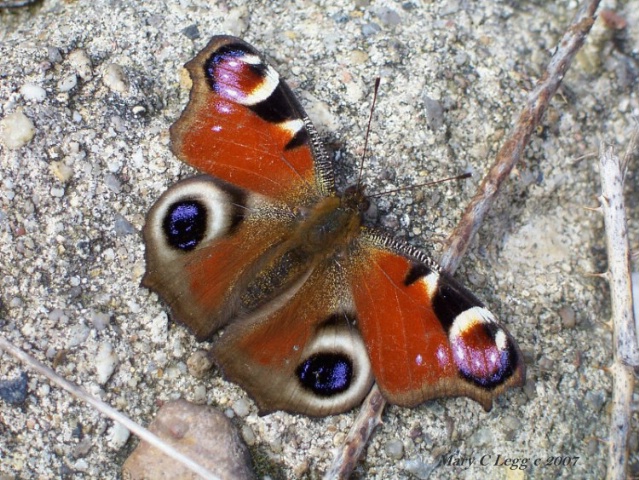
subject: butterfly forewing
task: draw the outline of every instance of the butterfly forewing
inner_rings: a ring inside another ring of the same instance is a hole
[[[520,351],[508,332],[474,296],[450,277],[439,272],[437,266],[427,264],[421,255],[411,248],[367,230],[361,237],[361,251],[353,260],[349,276],[361,332],[368,349],[374,376],[383,394],[391,403],[412,406],[433,398],[464,395],[474,399],[486,409],[490,409],[494,398],[509,387],[523,384],[525,368]]]
[[[312,197],[329,194],[334,188],[330,163],[321,143],[311,141],[316,137],[313,126],[286,84],[280,79],[278,74],[252,46],[234,37],[220,36],[213,38],[203,50],[186,65],[193,83],[189,103],[179,120],[171,128],[172,151],[181,159],[199,170],[253,192],[284,200],[299,200],[301,196]]]

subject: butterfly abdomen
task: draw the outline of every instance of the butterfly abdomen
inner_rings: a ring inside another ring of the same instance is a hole
[[[290,238],[275,248],[271,254],[267,255],[267,260],[260,264],[255,277],[249,282],[241,301],[243,310],[248,313],[263,305],[268,303],[279,295],[296,286],[303,278],[320,265],[342,256],[359,233],[361,218],[357,210],[344,206],[340,197],[333,196],[324,198],[300,218],[296,229]]]

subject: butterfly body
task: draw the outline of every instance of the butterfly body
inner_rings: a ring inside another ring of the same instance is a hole
[[[425,254],[364,223],[363,214],[369,204],[360,185],[338,194],[334,185],[332,165],[315,129],[288,87],[253,47],[234,37],[217,36],[187,66],[193,82],[190,101],[182,116],[171,129],[172,147],[178,157],[206,174],[176,183],[151,208],[144,231],[147,248],[147,272],[142,283],[162,295],[176,319],[190,327],[199,339],[213,339],[211,354],[227,378],[241,385],[255,400],[263,413],[279,409],[321,416],[347,410],[362,400],[375,380],[386,398],[393,403],[412,406],[434,397],[466,395],[490,409],[493,399],[510,386],[522,385],[525,367],[515,341],[480,301],[437,267]]]

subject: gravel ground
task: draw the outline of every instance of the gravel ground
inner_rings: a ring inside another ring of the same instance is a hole
[[[470,170],[476,175],[466,183],[405,190],[378,201],[379,223],[411,243],[431,251],[435,258],[486,170],[577,7],[575,0],[507,2],[450,0],[275,2],[180,0],[148,2],[44,0],[24,9],[0,10],[0,116],[4,125],[0,147],[0,326],[3,335],[68,378],[145,425],[164,401],[179,398],[217,406],[231,416],[249,445],[261,478],[318,478],[329,464],[333,448],[343,440],[357,412],[317,419],[278,413],[261,417],[242,389],[221,379],[215,371],[203,380],[189,375],[185,362],[199,346],[184,328],[170,322],[158,297],[138,285],[144,270],[144,248],[140,233],[147,210],[167,187],[192,171],[170,155],[168,131],[188,99],[180,68],[216,33],[237,34],[265,52],[299,97],[339,161],[338,172],[347,183],[361,154],[374,77],[381,75],[382,85],[372,130],[365,176],[372,192],[401,187]],[[628,22],[624,31],[606,27],[600,18],[515,172],[456,275],[501,317],[523,350],[528,366],[528,384],[501,397],[489,414],[467,399],[442,399],[412,409],[389,407],[356,472],[356,478],[509,478],[603,478],[606,468],[611,379],[605,368],[611,361],[608,288],[604,281],[588,274],[606,270],[602,217],[581,207],[596,205],[599,183],[595,154],[602,141],[625,149],[639,116],[639,0],[603,3]],[[0,392],[15,387],[0,403],[0,479],[118,478],[121,465],[137,442],[97,413],[3,354],[0,363]],[[627,199],[633,247],[639,246],[639,168],[636,161],[629,166]],[[475,459],[474,465],[446,465],[442,455]],[[631,442],[636,453],[639,441],[636,417]],[[519,463],[514,467],[494,465],[498,458]]]

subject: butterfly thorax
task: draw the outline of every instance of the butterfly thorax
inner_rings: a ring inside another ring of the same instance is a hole
[[[347,247],[358,234],[362,221],[360,212],[354,199],[346,195],[342,197],[331,196],[323,198],[306,214],[304,219],[299,224],[292,241],[297,244],[310,255],[331,256]]]
[[[362,221],[362,215],[359,207],[361,203],[358,199],[364,197],[359,193],[346,193],[342,196],[330,196],[321,198],[315,205],[300,212],[298,216],[298,222],[293,234],[289,238],[273,249],[264,262],[259,265],[255,275],[249,283],[241,301],[244,311],[251,311],[259,306],[269,302],[284,292],[292,289],[309,274],[322,265],[327,265],[347,257],[349,249],[359,234]]]

